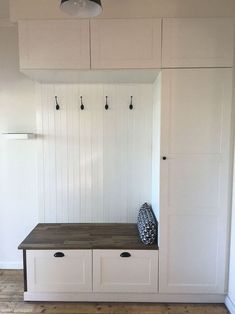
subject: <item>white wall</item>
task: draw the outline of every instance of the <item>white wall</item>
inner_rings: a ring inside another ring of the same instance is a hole
[[[0,135],[0,268],[8,267],[19,267],[22,261],[21,252],[17,250],[17,246],[37,222],[38,218],[37,191],[37,184],[36,141],[6,141]],[[0,129],[0,133],[5,132],[35,132],[36,126],[36,121],[34,95],[34,84],[18,72],[18,64],[17,27],[0,27]]]
[[[0,18],[7,18],[9,14],[9,7],[8,0],[1,0],[0,3]]]

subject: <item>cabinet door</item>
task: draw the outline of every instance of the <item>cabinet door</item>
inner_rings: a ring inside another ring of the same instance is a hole
[[[161,19],[112,19],[97,20],[91,20],[91,62],[92,68],[97,69],[128,68],[161,68]]]
[[[163,20],[163,68],[172,67],[233,67],[233,20],[231,19],[184,19],[174,19],[169,18]]]
[[[226,288],[227,243],[228,217],[230,201],[230,153],[231,95],[232,69],[176,69],[174,70],[163,70],[162,77],[162,115],[161,138],[160,197],[160,248],[159,252],[160,282],[160,293],[224,293]],[[166,155],[166,161],[162,157]]]
[[[230,261],[229,263],[230,267],[229,272],[229,282],[228,297],[233,304],[235,305],[235,266],[234,268],[235,262],[235,178],[234,176],[233,183],[233,189],[232,212],[231,231],[230,253]],[[235,161],[233,167],[233,171],[235,174]]]
[[[39,20],[35,21],[19,21],[19,39],[20,61],[20,65],[21,69],[90,69],[90,56],[89,33],[89,21],[85,20],[78,21],[76,20],[44,20],[42,21]]]
[[[92,250],[64,250],[60,251],[48,250],[27,250],[27,284],[28,292],[39,292],[43,293],[50,292],[92,292]],[[63,253],[64,257],[55,257],[55,253]]]
[[[121,293],[128,292],[157,292],[158,288],[158,251],[140,250],[130,250],[126,251],[114,250],[93,250],[93,288],[95,292],[117,292]],[[123,254],[129,254],[129,257],[122,257]]]

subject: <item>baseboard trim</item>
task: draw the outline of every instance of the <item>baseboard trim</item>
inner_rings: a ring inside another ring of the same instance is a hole
[[[0,269],[23,269],[23,263],[21,262],[4,262],[0,261]]]
[[[225,304],[231,314],[235,314],[235,306],[234,304],[229,297],[228,295],[225,299]]]
[[[46,293],[24,292],[24,301],[50,301],[73,302],[145,302],[160,303],[164,302],[183,303],[225,303],[225,294],[200,294],[187,295],[167,294],[135,293],[72,293]]]

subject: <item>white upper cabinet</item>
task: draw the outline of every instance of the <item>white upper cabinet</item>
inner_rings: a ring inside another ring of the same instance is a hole
[[[19,39],[20,61],[20,65],[21,69],[90,69],[90,55],[89,32],[89,20],[38,20],[32,21],[19,21]]]
[[[95,69],[133,68],[161,68],[161,19],[112,19],[98,20],[91,20],[91,67]]]
[[[181,19],[167,18],[163,20],[163,37],[162,64],[163,68],[177,67],[233,67],[233,20],[224,18],[194,19]]]

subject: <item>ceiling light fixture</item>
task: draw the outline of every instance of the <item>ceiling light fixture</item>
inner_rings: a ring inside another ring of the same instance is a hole
[[[93,17],[97,16],[102,13],[102,9],[101,0],[61,0],[61,4],[60,6],[62,11],[66,13],[75,17],[86,18]]]

